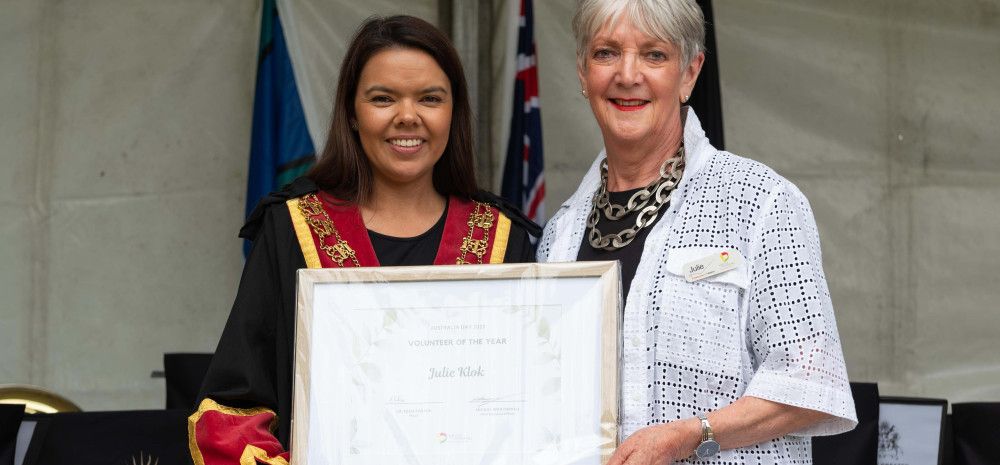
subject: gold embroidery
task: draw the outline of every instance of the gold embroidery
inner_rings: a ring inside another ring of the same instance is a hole
[[[508,244],[511,226],[511,220],[502,213],[500,213],[497,224],[494,241],[489,261],[492,264],[503,263]]]
[[[338,266],[343,267],[345,261],[350,260],[356,267],[360,267],[355,251],[340,235],[316,194],[311,193],[302,197],[298,203],[299,208],[308,224],[317,235],[321,247]],[[328,245],[325,239],[332,235],[336,242],[332,245]]]
[[[299,206],[299,198],[293,198],[286,202],[288,209],[299,245],[308,268],[313,269],[323,268],[322,267],[313,238],[305,218],[306,218]]]
[[[466,264],[471,263],[466,260],[466,255],[470,253],[476,256],[476,264],[482,264],[484,256],[488,247],[490,230],[494,223],[495,218],[491,209],[488,205],[479,202],[475,202],[475,207],[467,222],[469,227],[469,231],[463,240],[460,250],[459,256],[456,261],[456,264]],[[483,230],[481,238],[476,238],[476,229],[478,228]]]
[[[281,456],[270,457],[265,450],[247,443],[240,459],[240,465],[256,465],[258,461],[270,465],[288,465],[288,461]]]

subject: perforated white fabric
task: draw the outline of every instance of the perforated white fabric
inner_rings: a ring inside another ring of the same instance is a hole
[[[624,310],[622,389],[622,439],[644,426],[686,418],[723,407],[746,395],[829,413],[835,419],[784,437],[753,446],[724,451],[713,459],[691,462],[702,464],[812,464],[809,436],[835,434],[852,429],[857,421],[831,302],[822,267],[819,239],[809,202],[794,185],[761,164],[711,147],[694,112],[688,109],[684,134],[688,167],[667,211],[648,236]],[[538,260],[551,262],[575,260],[584,234],[585,222],[598,181],[597,164],[606,155],[602,152],[582,181],[579,189],[552,217],[539,244]],[[687,283],[681,265],[722,249],[738,250],[746,259],[746,266],[701,281]]]

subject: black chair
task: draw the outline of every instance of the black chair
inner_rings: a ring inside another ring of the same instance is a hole
[[[166,382],[166,409],[180,409],[195,410],[197,398],[202,381],[210,365],[213,353],[166,353],[164,357],[164,375]]]
[[[996,403],[979,402],[977,403],[960,403],[952,404],[952,439],[955,465],[993,465],[1000,464],[1000,404]]]
[[[855,465],[876,464],[878,451],[879,395],[877,383],[857,383],[851,382],[851,388],[859,421],[856,428],[851,431],[837,435],[816,437],[812,438],[813,465]]]

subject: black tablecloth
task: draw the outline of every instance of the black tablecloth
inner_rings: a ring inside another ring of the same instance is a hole
[[[25,415],[25,421],[37,421],[35,431],[25,457],[24,465],[192,465],[188,448],[186,420],[191,411],[185,410],[159,410],[155,411],[119,411]]]

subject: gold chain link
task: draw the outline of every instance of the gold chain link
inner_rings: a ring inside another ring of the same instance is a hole
[[[300,211],[311,228],[317,234],[320,246],[338,266],[343,267],[345,261],[350,259],[356,267],[360,267],[355,251],[340,235],[316,194],[311,193],[303,196],[298,204]],[[330,236],[334,236],[335,244],[327,245],[325,239]]]
[[[495,218],[491,209],[488,205],[479,202],[475,202],[475,208],[468,220],[469,231],[463,239],[462,245],[460,247],[460,254],[456,261],[456,264],[468,264],[469,262],[465,260],[467,254],[471,253],[476,256],[476,263],[482,264],[488,247],[490,230],[494,224]],[[474,239],[476,227],[483,229],[483,237],[480,239]]]

